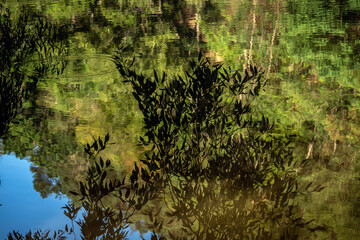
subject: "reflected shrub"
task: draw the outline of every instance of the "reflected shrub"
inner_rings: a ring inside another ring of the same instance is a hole
[[[36,93],[36,88],[38,81],[49,73],[58,74],[62,72],[66,66],[66,61],[59,61],[51,60],[52,57],[67,53],[67,44],[68,32],[66,27],[53,23],[38,13],[24,7],[16,14],[11,12],[0,3],[0,106],[0,137],[6,133],[10,123],[12,122],[21,107],[23,102]]]
[[[120,50],[114,57],[114,61],[125,82],[132,85],[134,95],[143,114],[145,133],[139,139],[139,144],[144,146],[147,150],[140,163],[134,165],[132,172],[121,178],[112,173],[111,160],[103,160],[99,153],[105,149],[109,141],[109,134],[83,147],[89,158],[90,166],[85,180],[72,194],[79,199],[80,206],[70,205],[65,206],[65,215],[72,221],[72,227],[65,226],[64,234],[78,234],[83,239],[126,239],[129,225],[137,221],[142,221],[146,230],[152,232],[152,239],[297,239],[310,237],[323,228],[304,218],[301,210],[297,204],[303,195],[322,190],[319,186],[301,185],[298,180],[298,173],[307,165],[307,161],[294,161],[290,138],[286,143],[272,135],[273,127],[267,118],[256,119],[252,117],[250,105],[254,98],[259,95],[264,85],[262,74],[255,66],[241,72],[226,69],[221,65],[211,65],[200,58],[196,61],[190,62],[190,70],[185,72],[183,76],[177,76],[170,79],[165,73],[161,75],[154,71],[153,77],[141,75],[131,68],[133,62],[122,58]],[[75,233],[74,222],[79,226],[80,233]],[[117,207],[111,204],[113,200],[117,203]],[[77,216],[82,211],[82,217]]]
[[[273,126],[267,118],[257,119],[252,118],[250,105],[252,100],[259,95],[264,83],[261,79],[262,75],[255,66],[241,73],[227,69],[219,65],[212,66],[200,58],[190,63],[190,70],[183,75],[168,79],[165,73],[160,78],[155,71],[153,77],[144,76],[131,69],[132,62],[123,59],[120,51],[114,59],[121,74],[133,87],[133,94],[143,114],[146,132],[140,139],[143,145],[149,145],[153,148],[146,154],[146,158],[142,160],[146,167],[142,169],[141,178],[149,183],[156,182],[163,182],[163,191],[169,207],[169,215],[181,222],[183,239],[293,239],[316,230],[302,216],[296,202],[299,195],[307,194],[313,191],[320,191],[322,187],[299,186],[296,171],[306,166],[307,161],[295,162],[290,145],[292,141],[284,142],[272,136]]]

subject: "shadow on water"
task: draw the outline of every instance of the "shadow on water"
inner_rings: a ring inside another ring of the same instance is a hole
[[[52,57],[62,54],[66,54],[68,33],[66,27],[57,25],[47,20],[44,16],[24,7],[19,13],[15,14],[12,13],[0,3],[0,55],[1,59],[0,64],[0,120],[0,137],[4,137],[11,123],[20,111],[24,101],[29,100],[32,96],[36,94],[36,87],[39,81],[48,74],[58,74],[62,72],[66,66],[66,61],[53,61]]]
[[[321,190],[321,186],[301,185],[298,180],[299,171],[307,165],[307,161],[295,161],[292,152],[291,141],[285,142],[273,136],[273,126],[267,118],[257,119],[252,117],[250,104],[263,88],[262,73],[254,66],[242,72],[229,70],[221,65],[211,65],[200,57],[197,61],[191,61],[189,70],[183,76],[169,77],[165,72],[161,75],[154,71],[153,77],[141,75],[131,68],[133,61],[124,59],[120,50],[114,57],[114,61],[125,82],[131,84],[134,96],[143,115],[145,131],[139,142],[147,150],[138,164],[135,163],[132,172],[121,177],[115,174],[110,161],[102,158],[101,153],[109,143],[109,134],[84,146],[90,164],[85,181],[81,182],[78,188],[70,192],[77,201],[64,207],[64,214],[71,220],[72,224],[54,232],[40,230],[23,235],[15,231],[8,234],[8,239],[57,239],[70,238],[93,239],[125,239],[132,224],[140,231],[153,233],[151,239],[304,239],[316,236],[316,232],[327,228],[315,224],[311,219],[305,219],[298,203],[304,195]]]

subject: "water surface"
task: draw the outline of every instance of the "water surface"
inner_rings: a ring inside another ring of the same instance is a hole
[[[104,159],[110,158],[118,174],[130,170],[144,152],[144,147],[138,145],[140,135],[144,132],[141,112],[132,94],[131,86],[124,83],[111,58],[118,46],[128,46],[122,55],[130,58],[135,56],[134,68],[145,74],[153,76],[153,69],[174,76],[189,68],[187,62],[201,54],[212,63],[222,63],[232,69],[243,69],[253,64],[265,71],[264,78],[268,79],[264,91],[252,104],[255,116],[266,115],[275,125],[274,135],[285,140],[294,138],[292,145],[296,159],[312,159],[311,167],[302,171],[298,178],[304,181],[311,181],[326,187],[323,191],[307,196],[301,203],[307,217],[330,227],[317,238],[354,239],[359,235],[359,155],[359,71],[359,38],[360,4],[356,1],[335,1],[331,2],[316,0],[294,1],[216,1],[149,1],[109,1],[50,1],[42,0],[4,2],[16,18],[20,13],[23,5],[44,15],[49,21],[66,26],[69,31],[68,42],[68,53],[56,56],[56,60],[67,62],[62,74],[49,73],[39,81],[33,94],[24,104],[22,109],[3,138],[4,166],[2,166],[0,192],[9,197],[17,188],[7,184],[6,175],[18,179],[13,183],[24,185],[19,194],[31,193],[37,196],[38,200],[32,198],[31,211],[24,205],[22,197],[13,198],[11,208],[5,200],[1,200],[0,222],[7,222],[5,211],[12,212],[14,221],[25,228],[52,228],[56,225],[44,220],[56,216],[59,229],[67,222],[59,209],[66,199],[77,201],[69,192],[77,190],[89,167],[83,145],[110,132],[112,142],[103,153]],[[30,215],[41,210],[35,206],[46,207],[47,216],[39,214],[39,222],[35,222]],[[132,228],[145,232],[142,222],[145,218],[140,214]],[[33,178],[31,186],[20,184],[24,175]],[[4,224],[1,236],[17,227]],[[34,71],[31,67],[33,62],[29,60],[27,75]],[[56,196],[62,196],[58,206]],[[51,62],[49,57],[41,61]]]

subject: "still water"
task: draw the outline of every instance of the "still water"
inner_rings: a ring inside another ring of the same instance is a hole
[[[14,23],[25,11],[30,11],[29,27],[37,23],[31,15],[37,13],[46,21],[66,29],[66,34],[60,32],[57,41],[44,40],[48,46],[58,46],[62,42],[65,49],[48,47],[48,52],[42,50],[37,58],[34,53],[22,61],[21,71],[25,73],[28,82],[34,82],[38,62],[55,66],[62,71],[45,71],[9,123],[9,127],[2,136],[0,202],[1,238],[6,238],[7,232],[15,230],[25,233],[31,229],[63,229],[70,220],[62,214],[64,205],[73,202],[77,206],[81,205],[81,199],[69,192],[79,192],[79,183],[85,180],[90,164],[83,148],[109,133],[111,137],[108,145],[101,155],[103,159],[110,159],[114,172],[112,176],[122,177],[144,158],[144,152],[150,148],[139,144],[139,138],[147,132],[141,111],[130,84],[123,83],[124,79],[114,64],[113,57],[118,47],[126,47],[121,53],[122,57],[130,59],[135,56],[133,69],[148,76],[153,76],[154,69],[162,75],[165,70],[170,78],[189,70],[189,62],[200,54],[212,64],[222,63],[226,67],[239,70],[255,65],[264,72],[262,78],[267,80],[264,90],[251,103],[254,119],[263,115],[276,124],[271,136],[284,141],[292,140],[291,147],[297,160],[309,159],[309,166],[295,169],[299,183],[325,186],[322,191],[309,194],[293,200],[306,220],[314,219],[318,230],[315,235],[298,231],[299,238],[322,239],[358,239],[360,235],[359,153],[360,147],[359,95],[360,85],[360,2],[352,0],[345,1],[295,0],[290,1],[232,0],[193,1],[161,0],[126,1],[121,0],[79,1],[18,0],[4,2],[2,9],[9,8]],[[165,195],[164,202],[152,201],[132,216],[126,228],[141,234],[151,231],[170,239],[176,237],[202,239],[206,236],[230,237],[231,228],[224,227],[230,235],[184,235],[180,227],[175,226],[165,209],[171,195]],[[193,210],[190,223],[201,229],[202,220],[207,218]],[[156,229],[149,209],[159,215],[159,219],[168,223],[163,229]],[[126,209],[118,199],[106,199],[106,206],[122,211]],[[220,211],[216,214],[230,217],[224,208],[212,208],[207,211]],[[140,235],[128,235],[129,238],[137,239]],[[251,239],[250,235],[235,235]],[[264,223],[266,230],[273,225]],[[218,206],[223,201],[216,197]],[[143,235],[146,240],[151,235]],[[172,212],[177,208],[169,207]]]
[[[55,198],[55,195],[45,199],[42,199],[38,192],[34,190],[32,181],[33,179],[30,170],[31,163],[25,160],[21,160],[12,155],[2,155],[0,159],[1,169],[1,178],[2,182],[1,193],[1,201],[2,207],[1,211],[2,221],[0,233],[2,238],[6,237],[10,229],[16,229],[20,231],[25,232],[31,229],[33,230],[39,227],[55,229],[66,222],[66,218],[62,213],[62,208],[68,201],[66,197],[60,198],[62,197]]]

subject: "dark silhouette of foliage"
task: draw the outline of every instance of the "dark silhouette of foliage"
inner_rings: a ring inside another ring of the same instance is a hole
[[[250,104],[252,98],[258,95],[263,85],[261,79],[262,73],[252,66],[241,75],[238,71],[227,70],[220,65],[213,66],[199,57],[198,62],[190,62],[191,70],[183,75],[168,80],[165,72],[160,78],[155,70],[154,77],[144,76],[131,69],[132,63],[122,59],[120,51],[114,58],[120,73],[133,87],[133,94],[143,112],[146,132],[140,139],[143,144],[152,146],[145,159],[141,161],[147,166],[142,169],[142,179],[148,182],[165,182],[163,191],[171,196],[169,214],[181,221],[186,238],[201,239],[285,239],[295,238],[302,235],[304,230],[313,231],[308,222],[301,217],[295,199],[299,195],[322,189],[318,186],[310,190],[308,186],[299,186],[295,170],[306,166],[306,161],[298,162],[294,161],[289,141],[285,143],[271,136],[273,125],[264,117],[260,120],[251,119]]]
[[[353,193],[358,192],[357,170],[358,120],[358,54],[359,46],[357,20],[359,5],[356,1],[336,1],[329,4],[324,1],[258,1],[256,5],[249,1],[119,1],[106,0],[100,1],[60,1],[54,2],[36,0],[32,1],[7,1],[12,8],[24,3],[28,6],[40,6],[45,14],[68,24],[74,35],[72,46],[76,49],[80,46],[88,46],[81,50],[82,60],[87,62],[90,53],[111,53],[113,47],[125,40],[132,45],[127,54],[139,53],[141,60],[134,63],[138,72],[144,72],[155,65],[157,69],[171,69],[171,74],[181,68],[188,57],[196,55],[199,50],[210,58],[215,56],[232,66],[238,63],[248,63],[254,61],[269,66],[271,82],[266,95],[251,107],[255,110],[251,114],[261,113],[276,122],[276,133],[286,139],[291,133],[296,133],[295,156],[299,158],[307,156],[319,165],[312,164],[312,169],[305,173],[305,178],[330,186],[328,190],[303,203],[309,215],[318,216],[335,228],[339,238],[353,238],[358,235],[357,223],[359,218],[353,214],[357,201]],[[31,161],[34,165],[34,187],[45,197],[52,193],[65,193],[79,184],[74,175],[82,177],[83,169],[77,165],[84,160],[73,153],[79,153],[78,141],[84,142],[84,134],[74,131],[82,121],[87,109],[67,108],[73,101],[72,95],[80,103],[89,102],[87,97],[95,88],[99,94],[100,86],[107,85],[108,76],[98,77],[96,85],[83,83],[73,84],[73,79],[65,81],[52,81],[56,87],[47,84],[44,95],[37,98],[37,106],[28,108],[15,134],[3,141],[7,153],[13,152],[21,158],[32,154]],[[102,101],[101,107],[106,106],[107,112],[96,109],[91,117],[96,122],[98,116],[119,117],[128,110],[120,109],[130,104],[117,97],[118,105],[111,105],[108,100],[123,86],[106,91],[106,100]],[[67,125],[61,133],[52,127],[60,123]],[[115,119],[106,124],[118,123],[113,128],[125,132]],[[82,133],[87,133],[95,126],[88,123]],[[53,98],[56,105],[48,104],[48,96]],[[48,180],[56,179],[52,186]],[[80,94],[79,89],[88,89]],[[60,110],[62,115],[53,114]],[[239,134],[235,134],[233,138],[238,139]],[[328,214],[336,216],[328,219]],[[247,166],[242,163],[234,166]],[[126,137],[119,137],[123,142]],[[40,146],[33,152],[35,146]],[[40,141],[35,138],[41,136]]]
[[[262,72],[253,66],[241,73],[217,65],[213,66],[199,57],[198,61],[190,61],[190,70],[183,75],[168,79],[165,73],[160,77],[155,70],[153,77],[146,77],[131,69],[132,62],[124,61],[120,52],[113,58],[125,82],[130,82],[133,88],[133,96],[138,102],[144,117],[145,134],[140,137],[140,144],[148,148],[141,165],[135,164],[130,176],[121,178],[113,176],[110,160],[104,160],[99,154],[109,142],[109,134],[102,138],[94,139],[93,143],[84,146],[90,164],[85,181],[80,183],[79,189],[69,192],[80,199],[81,206],[76,207],[72,204],[66,205],[64,213],[73,222],[71,227],[66,226],[62,233],[78,235],[74,232],[74,222],[79,226],[81,239],[124,239],[127,235],[127,228],[136,214],[141,213],[147,216],[147,229],[153,233],[151,239],[297,239],[323,229],[303,217],[297,202],[301,196],[316,191],[321,191],[321,187],[302,186],[298,181],[297,171],[306,166],[307,160],[299,162],[294,160],[289,142],[284,142],[272,136],[273,125],[269,123],[268,118],[252,119],[250,104],[253,98],[260,94],[263,84],[261,80]],[[160,214],[162,209],[149,209],[148,202],[165,202],[165,214]],[[122,203],[120,208],[109,207],[105,202],[110,196]],[[9,235],[9,239],[22,239],[15,232]],[[30,233],[31,237],[45,232]],[[82,219],[77,215],[82,211]]]
[[[23,8],[22,12],[19,16],[15,16],[6,8],[0,3],[0,56],[1,60],[0,65],[0,127],[0,136],[2,136],[7,132],[9,125],[18,113],[24,101],[28,99],[32,95],[36,93],[36,87],[39,80],[47,74],[52,73],[60,74],[66,66],[66,61],[51,61],[51,57],[66,53],[67,49],[67,39],[68,35],[66,27],[60,26],[50,22],[44,17],[28,9]],[[36,19],[31,22],[30,19]]]
[[[100,137],[91,144],[85,144],[84,149],[88,156],[88,160],[90,163],[85,181],[80,183],[78,191],[70,191],[71,194],[80,198],[81,206],[76,207],[73,203],[67,205],[63,207],[65,216],[67,216],[71,222],[71,226],[65,225],[64,230],[60,230],[53,232],[40,230],[33,232],[30,231],[24,235],[14,231],[8,235],[8,239],[55,239],[76,238],[79,236],[83,239],[126,239],[128,231],[126,229],[131,222],[130,217],[147,203],[149,199],[154,198],[156,192],[152,186],[146,186],[146,183],[140,183],[138,176],[138,168],[135,169],[131,177],[131,181],[126,181],[125,177],[121,179],[111,177],[112,168],[110,160],[103,161],[102,157],[98,157],[99,153],[104,150],[109,142],[109,133],[102,139]],[[123,208],[119,209],[115,209],[104,205],[105,198],[110,197],[114,197],[123,203]],[[74,231],[76,223],[80,231],[79,235]],[[78,215],[82,212],[82,218]]]

